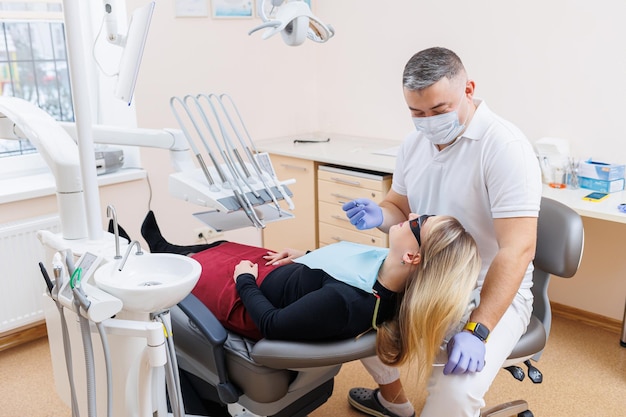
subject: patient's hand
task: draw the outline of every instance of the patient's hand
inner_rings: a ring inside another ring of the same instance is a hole
[[[306,251],[288,248],[287,248],[280,252],[268,252],[268,254],[263,257],[267,262],[266,265],[272,265],[276,266],[288,264],[293,262],[293,259],[295,259],[306,254]]]
[[[247,273],[252,275],[256,278],[258,278],[258,265],[248,260],[242,260],[239,264],[235,266],[233,278],[236,284],[238,275]]]

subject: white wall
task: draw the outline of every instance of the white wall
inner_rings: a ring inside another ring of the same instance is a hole
[[[387,3],[357,0],[317,0],[319,12],[337,27],[337,37],[320,51],[320,60],[331,63],[320,77],[320,121],[322,128],[363,135],[401,137],[412,127],[401,93],[401,76],[404,65],[413,53],[430,46],[445,46],[457,52],[477,85],[476,95],[484,98],[492,109],[519,125],[532,141],[545,136],[563,137],[571,140],[573,151],[580,156],[626,161],[626,146],[620,138],[623,128],[626,91],[626,32],[623,22],[626,17],[626,2],[615,0],[596,2],[576,0],[541,1],[535,0],[521,2],[491,0],[431,2],[406,0]]]
[[[251,135],[255,139],[271,137],[287,133],[308,132],[318,127],[317,90],[319,83],[315,76],[316,54],[323,46],[309,42],[297,48],[289,48],[277,37],[265,42],[260,39],[260,32],[250,36],[246,33],[262,21],[257,19],[175,18],[173,2],[159,1],[156,6],[135,95],[139,127],[179,127],[169,105],[170,97],[201,93],[228,93],[235,101]],[[156,150],[142,150],[142,161],[150,173],[150,180],[154,186],[153,205],[156,214],[164,218],[164,234],[173,241],[190,242],[192,237],[189,232],[201,224],[189,215],[203,209],[171,198],[167,191],[167,177],[171,171],[168,153]],[[145,0],[128,0],[127,5],[129,12],[141,5],[145,4]],[[254,229],[246,229],[247,235],[256,234],[256,242],[261,243]]]
[[[626,2],[619,0],[588,1],[568,0],[514,2],[491,0],[431,2],[410,0],[379,2],[364,0],[313,0],[315,13],[336,28],[337,36],[324,45],[308,42],[298,48],[286,47],[278,37],[262,42],[259,33],[248,37],[247,32],[261,20],[218,20],[210,18],[174,18],[173,2],[158,1],[136,93],[138,125],[144,127],[176,127],[169,105],[170,96],[202,92],[227,92],[235,99],[253,137],[259,139],[317,130],[366,136],[401,139],[412,127],[401,92],[401,76],[404,65],[413,53],[430,46],[443,46],[457,51],[478,88],[476,92],[496,112],[519,125],[532,141],[547,136],[569,138],[574,155],[616,162],[626,162],[626,146],[621,139],[626,101],[626,29],[622,26],[626,15]],[[596,258],[583,261],[581,273],[566,283],[554,283],[553,300],[618,319],[622,318],[626,280],[615,278],[616,272],[626,272],[626,265],[612,258],[605,260]],[[166,188],[169,165],[165,152],[141,151],[155,189],[153,208],[168,215],[163,228],[173,240],[188,240],[187,230],[198,225],[188,214],[199,209],[169,197]],[[620,228],[601,228],[597,222],[586,222],[587,244],[621,239]],[[129,11],[146,1],[128,0]],[[588,298],[580,294],[595,294],[600,287],[603,293]]]

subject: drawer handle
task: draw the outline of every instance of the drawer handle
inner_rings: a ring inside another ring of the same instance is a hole
[[[335,241],[339,242],[343,241],[343,239],[339,237],[334,236],[330,238]],[[376,239],[372,238],[371,237],[371,241],[372,245],[378,244],[377,243]]]
[[[355,199],[355,198],[347,196],[340,194],[335,193],[331,193],[331,196],[336,198],[338,199],[338,203],[343,205],[344,204],[348,201],[351,201]],[[371,198],[377,198],[377,197],[376,193],[372,192],[371,194]]]
[[[287,169],[292,169],[304,171],[307,171],[307,169],[308,168],[299,166],[287,164],[282,164],[280,165]]]
[[[331,196],[336,198],[340,200],[339,203],[343,204],[347,201],[349,201],[354,200],[354,198],[340,194],[335,193],[331,193]],[[346,201],[342,201],[342,200],[346,200]]]
[[[332,215],[331,217],[337,220],[344,221],[349,221],[349,219],[343,216],[336,215]]]
[[[361,185],[359,181],[351,181],[336,177],[331,177],[331,179],[337,182],[350,185],[359,186]]]

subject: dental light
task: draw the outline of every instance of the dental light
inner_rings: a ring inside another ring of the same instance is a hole
[[[123,47],[123,51],[119,66],[117,84],[115,92],[116,97],[126,102],[130,105],[132,98],[147,37],[150,23],[155,5],[155,1],[150,2],[144,6],[135,10],[131,17],[126,35],[119,34],[117,30],[117,19],[114,14],[116,10],[114,6],[115,0],[104,0],[105,18],[104,18],[107,35],[107,40],[112,44]]]
[[[285,43],[290,46],[297,46],[302,44],[307,38],[319,43],[323,43],[329,40],[335,33],[332,27],[321,22],[312,12],[308,4],[302,0],[262,0],[258,0],[258,11],[264,23],[250,30],[248,34],[250,35],[258,30],[265,29],[261,39],[267,39],[275,34],[280,33]],[[265,11],[269,8],[269,12]]]

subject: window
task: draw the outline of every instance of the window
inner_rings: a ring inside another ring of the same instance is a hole
[[[69,71],[62,0],[0,0],[0,94],[22,98],[40,107],[58,120],[71,125],[75,120]],[[99,48],[96,52],[97,31],[104,17],[102,4],[92,0],[80,0],[80,32],[84,35],[83,44],[85,61],[79,64],[86,72],[90,82],[89,97],[92,123],[103,125],[134,128],[137,124],[134,102],[131,106],[115,97],[114,92],[116,79],[99,71],[94,59],[96,55],[101,62],[119,63],[121,48],[109,45],[105,38],[100,41],[110,48]],[[54,194],[55,177],[47,162],[27,140],[3,140],[0,136],[0,203],[21,201]],[[139,169],[129,169],[121,173],[107,174],[98,179],[100,185],[111,184],[143,178],[145,174]],[[124,152],[124,168],[141,167],[139,150],[136,146],[120,146]],[[118,17],[122,23],[128,19],[123,7]],[[121,25],[120,29],[127,29]]]
[[[0,1],[0,94],[22,98],[40,107],[57,120],[72,122],[74,118],[61,2],[59,0],[46,2],[28,2]],[[27,139],[17,141],[0,139],[0,158],[37,152]]]

